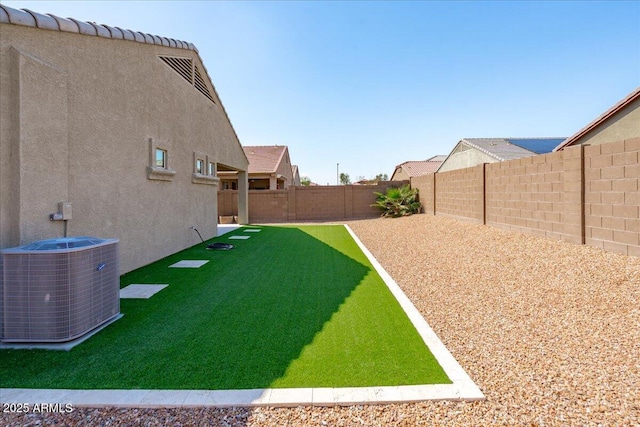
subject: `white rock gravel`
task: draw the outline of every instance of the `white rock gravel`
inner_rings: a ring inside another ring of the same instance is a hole
[[[352,221],[349,225],[405,292],[454,356],[487,396],[487,401],[470,403],[451,402],[319,408],[305,407],[283,409],[269,408],[197,409],[76,409],[72,414],[2,415],[0,424],[11,426],[62,425],[75,426],[298,426],[417,426],[428,425],[493,426],[640,426],[640,258],[623,256],[594,248],[553,241],[443,217],[416,215],[408,218]]]

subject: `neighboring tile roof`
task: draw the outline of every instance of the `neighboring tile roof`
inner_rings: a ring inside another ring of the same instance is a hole
[[[430,159],[422,161],[407,161],[397,166],[396,165],[396,169],[401,168],[411,177],[415,177],[424,175],[436,172],[446,157],[447,156],[435,156]],[[442,158],[442,160],[434,161],[433,158]]]
[[[140,32],[88,22],[79,21],[72,18],[65,19],[51,14],[41,14],[27,9],[19,10],[0,4],[0,22],[32,27],[49,30],[76,33],[107,38],[119,39],[164,46],[192,50],[197,52],[196,48],[192,43]]]
[[[640,98],[640,86],[632,92],[589,124],[577,132],[577,133],[563,141],[562,143],[555,147],[553,151],[557,151],[573,144],[579,139],[597,127],[631,103]]]
[[[287,149],[287,146],[244,146],[243,148],[249,161],[248,173],[275,173]]]

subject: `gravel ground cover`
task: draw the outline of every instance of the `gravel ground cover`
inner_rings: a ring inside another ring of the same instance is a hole
[[[522,426],[640,426],[640,258],[623,256],[593,248],[549,240],[442,217],[416,215],[408,218],[353,221],[349,225],[405,292],[448,348],[486,395],[487,401],[473,403],[447,402],[322,408],[140,409],[77,409],[70,414],[2,414],[1,424],[13,426],[50,425],[88,426],[100,425],[119,426],[296,426],[390,426],[452,425],[461,426],[515,425]]]

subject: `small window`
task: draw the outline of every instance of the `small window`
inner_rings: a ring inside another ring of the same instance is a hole
[[[166,150],[157,148],[155,154],[155,166],[158,167],[167,169],[167,154]]]
[[[162,141],[157,141],[152,138],[149,138],[149,161],[147,169],[147,175],[149,180],[172,181],[176,173],[171,167],[169,152],[171,150],[171,146],[170,142],[166,140]]]
[[[210,162],[210,157],[201,152],[193,151],[193,166],[192,183],[199,184],[218,185],[219,179],[215,175],[215,162]]]

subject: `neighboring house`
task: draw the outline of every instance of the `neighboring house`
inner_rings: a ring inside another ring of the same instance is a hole
[[[442,172],[470,167],[485,163],[492,163],[544,154],[551,152],[557,145],[567,138],[466,138],[459,141],[451,152],[442,163],[437,172]]]
[[[199,243],[199,238],[190,227],[196,227],[205,239],[217,235],[217,170],[233,170],[240,176],[239,222],[248,222],[247,158],[195,46],[186,42],[113,27],[15,9],[0,4],[0,219],[0,248],[12,247],[47,238],[84,235],[120,239],[121,274]],[[64,211],[65,221],[50,219],[50,215]]]
[[[299,174],[299,170],[297,165],[292,165],[292,185],[297,186],[301,186],[301,179]]]
[[[561,150],[566,147],[585,144],[594,145],[619,141],[632,138],[640,137],[640,86],[638,88],[597,118],[575,134],[564,141],[553,150],[556,151]]]
[[[391,181],[399,181],[410,180],[410,178],[424,175],[436,172],[447,156],[445,155],[438,155],[423,161],[408,161],[396,166],[391,178]]]
[[[247,146],[243,147],[246,155],[249,161],[248,176],[250,190],[268,190],[287,189],[289,186],[294,185],[293,170],[289,155],[288,146]],[[221,184],[220,189],[224,190],[229,189],[235,190],[237,187],[237,174],[234,172],[220,172],[219,176],[221,180]]]

